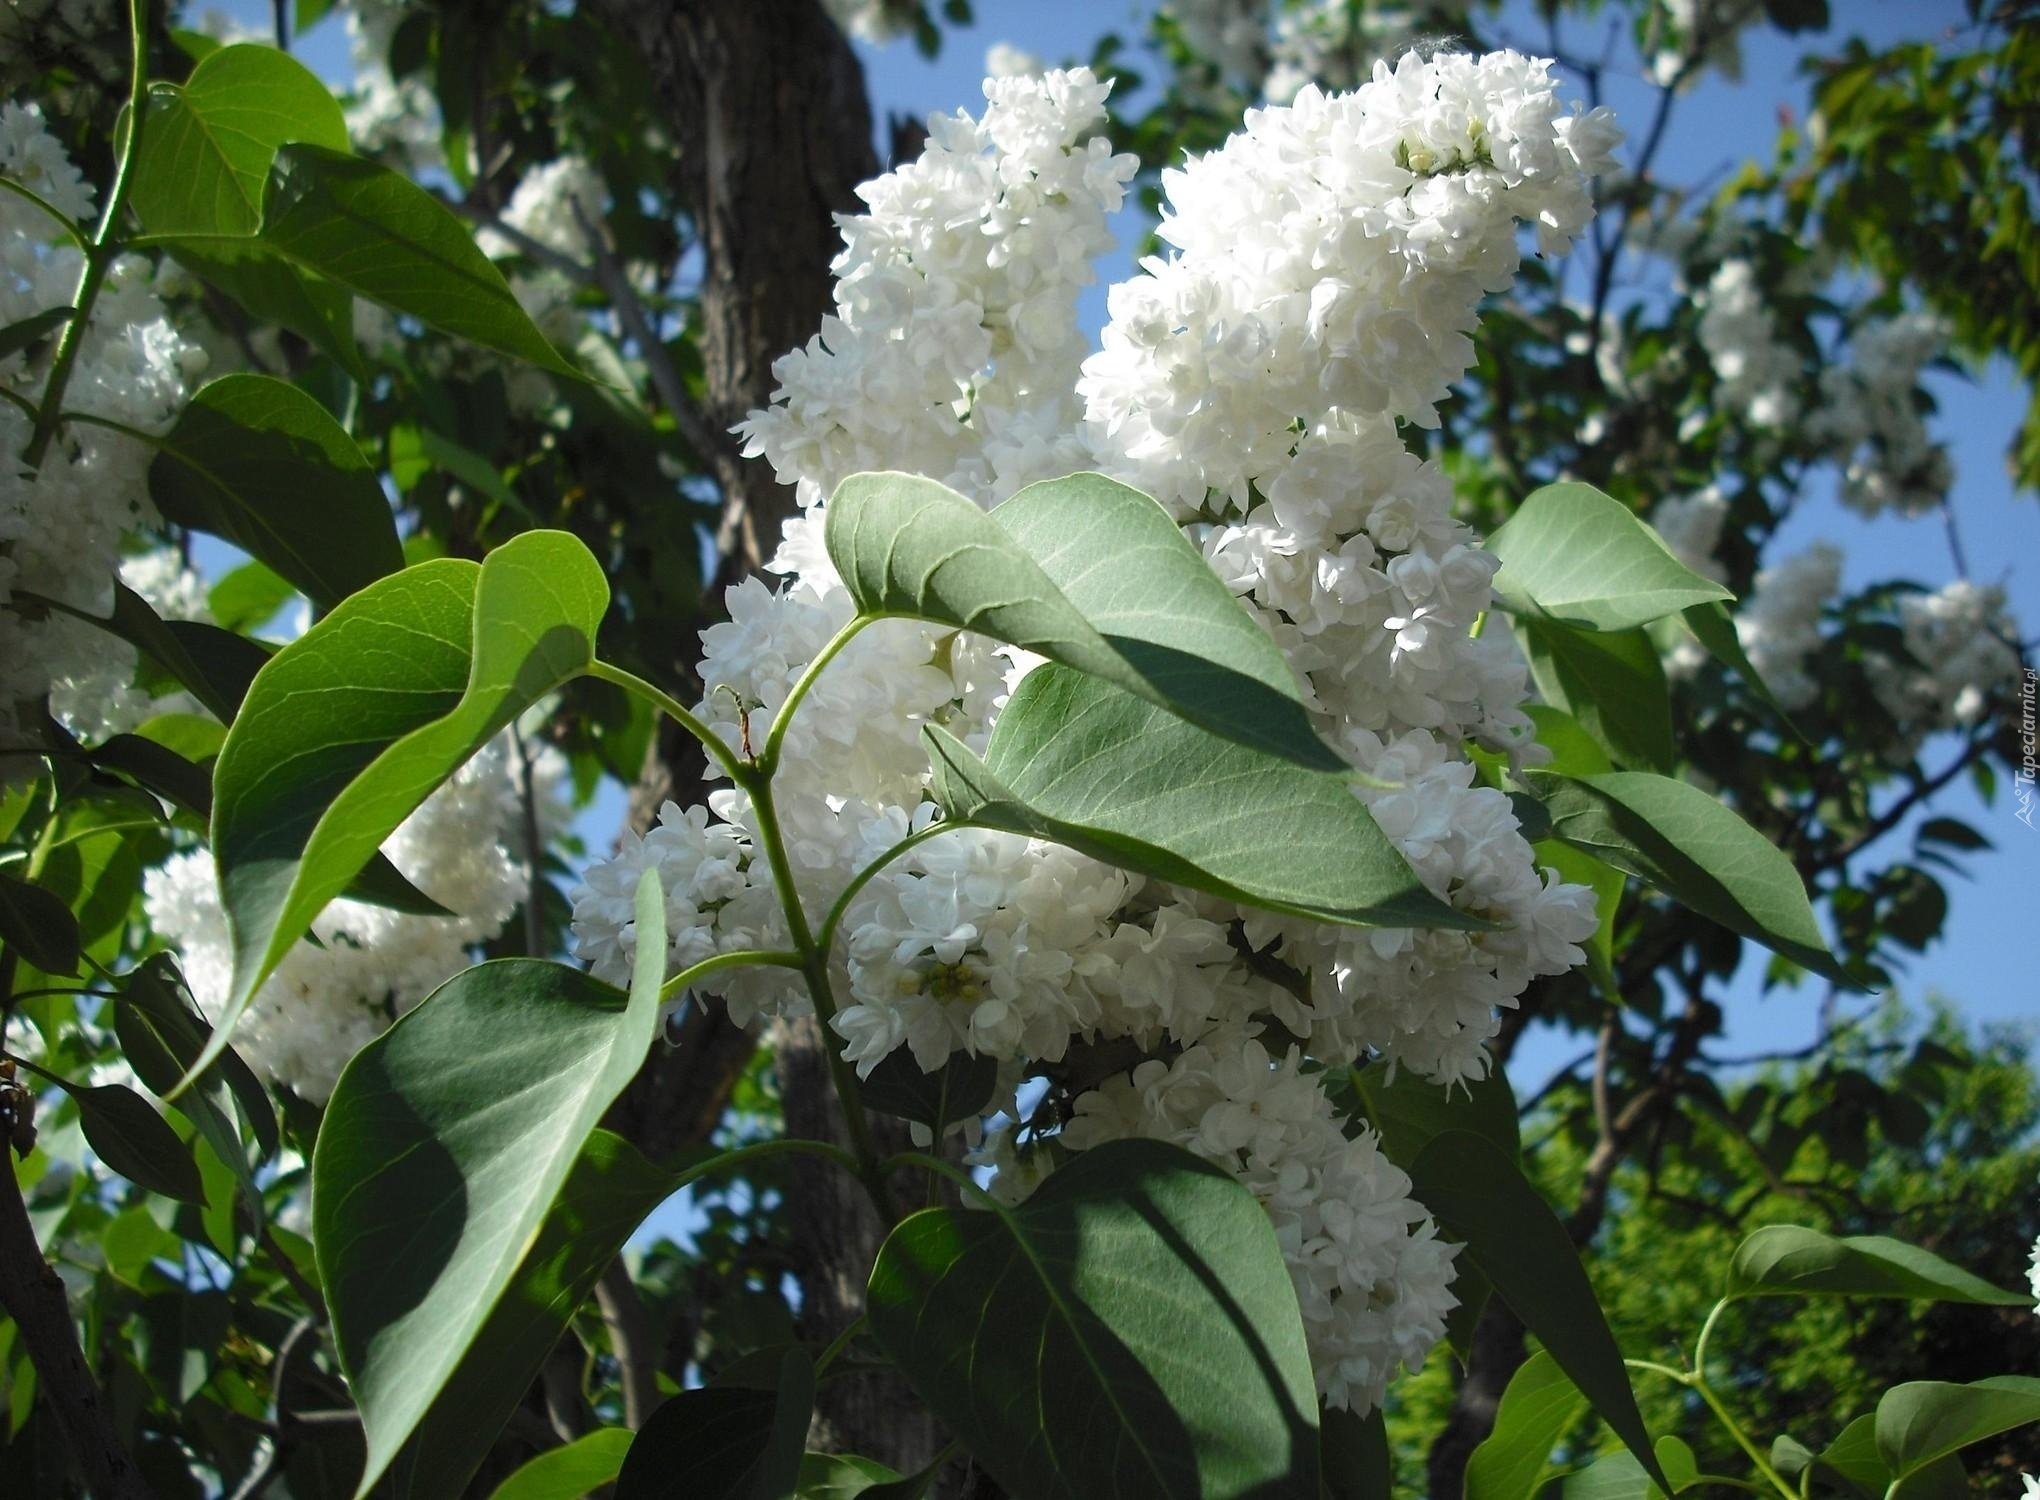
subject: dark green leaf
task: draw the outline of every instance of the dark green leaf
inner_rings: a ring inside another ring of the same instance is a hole
[[[1613,866],[1645,880],[1682,905],[1744,937],[1750,938],[1843,986],[1862,987],[1834,960],[1815,922],[1806,893],[1793,863],[1717,798],[1687,783],[1641,772],[1570,778],[1532,771],[1527,779],[1552,813],[1556,836]]]
[[[268,184],[261,241],[300,267],[438,329],[574,379],[580,374],[545,338],[520,305],[499,272],[475,244],[469,229],[433,196],[396,171],[313,145],[289,145],[279,151]]]
[[[1384,1416],[1379,1408],[1363,1419],[1344,1408],[1320,1408],[1322,1500],[1391,1500],[1393,1463]]]
[[[234,983],[220,1024],[222,1037],[257,988],[326,903],[345,889],[404,818],[519,712],[586,668],[609,593],[600,568],[582,544],[561,532],[522,533],[489,555],[482,566],[448,558],[407,569],[351,597],[263,668],[232,728],[216,768],[213,842],[235,955]]]
[[[1344,781],[1215,736],[1147,701],[1080,672],[1050,663],[1027,675],[1002,713],[981,762],[953,737],[931,725],[922,731],[934,765],[934,794],[949,817],[1054,840],[1113,864],[1252,905],[1350,925],[1480,928],[1480,920],[1460,915],[1428,892]]]
[[[1655,532],[1624,505],[1587,484],[1564,482],[1545,486],[1529,496],[1506,523],[1490,535],[1485,546],[1504,563],[1494,580],[1494,594],[1508,609],[1527,615],[1542,614],[1589,631],[1623,631],[1704,602],[1733,599],[1729,590],[1692,572],[1672,554]]]
[[[141,139],[130,202],[147,229],[157,234],[253,235],[262,223],[264,185],[279,147],[288,142],[306,142],[344,153],[349,146],[345,121],[330,88],[289,55],[269,46],[243,44],[221,47],[201,59],[184,84],[157,83],[150,89],[148,122]]]
[[[64,900],[48,890],[0,870],[0,943],[45,973],[57,977],[73,977],[78,972],[81,942],[77,920]]]
[[[1682,618],[1695,637],[1708,652],[1740,677],[1796,738],[1804,739],[1785,708],[1762,678],[1745,652],[1733,619],[1724,605],[1717,601],[1689,607],[1682,612]]]
[[[1464,1475],[1464,1500],[1531,1500],[1551,1466],[1551,1455],[1585,1409],[1586,1399],[1547,1351],[1538,1350],[1519,1366],[1503,1393],[1490,1434],[1473,1450]]]
[[[1442,1227],[1465,1244],[1464,1256],[1480,1269],[1500,1296],[1655,1480],[1663,1481],[1620,1354],[1567,1232],[1512,1158],[1488,1140],[1471,1132],[1452,1130],[1436,1135],[1410,1169],[1413,1198],[1429,1207]]]
[[[1887,1390],[1877,1403],[1874,1432],[1878,1452],[1893,1476],[1904,1478],[1970,1444],[2040,1420],[2040,1379],[2021,1376],[1998,1376],[1966,1384],[1932,1381],[1907,1382]]]
[[[67,306],[47,310],[0,328],[0,361],[30,348],[58,330],[74,316],[76,310]]]
[[[1467,1130],[1484,1137],[1513,1160],[1520,1148],[1517,1100],[1500,1067],[1491,1067],[1487,1077],[1447,1089],[1406,1068],[1391,1069],[1389,1064],[1378,1061],[1350,1071],[1362,1115],[1380,1134],[1383,1150],[1395,1164],[1408,1168],[1433,1138],[1445,1130]]]
[[[2024,1305],[2032,1300],[2027,1294],[2005,1291],[1923,1249],[1883,1236],[1834,1237],[1799,1226],[1772,1226],[1757,1230],[1739,1245],[1728,1273],[1727,1290],[1729,1296],[1789,1295],[1900,1298],[2004,1306]]]
[[[365,385],[370,377],[353,336],[353,293],[290,262],[259,239],[205,238],[168,240],[166,247],[173,259],[241,305],[259,323],[275,323],[304,339],[314,348],[332,358],[354,380]]]
[[[885,1057],[863,1081],[860,1091],[865,1108],[916,1122],[938,1131],[953,1123],[977,1117],[989,1103],[997,1081],[997,1062],[992,1056],[954,1052],[941,1069],[932,1074],[923,1072],[907,1050],[899,1049]]]
[[[663,901],[654,871],[638,887],[635,914],[643,952],[657,956],[637,966],[629,998],[578,970],[534,960],[503,960],[459,974],[355,1057],[342,1073],[322,1124],[312,1166],[314,1239],[338,1347],[368,1438],[363,1491],[390,1466],[455,1373],[532,1246],[596,1123],[642,1062],[656,1031],[665,942]]]
[[[828,549],[861,611],[876,615],[904,615],[965,627],[1034,651],[1103,680],[1236,742],[1324,771],[1345,771],[1347,763],[1318,739],[1301,706],[1293,675],[1275,644],[1245,613],[1157,502],[1094,474],[1030,486],[990,513],[932,480],[904,473],[854,475],[839,486],[824,512]]]
[[[1582,631],[1553,622],[1519,616],[1514,626],[1539,690],[1551,705],[1571,715],[1595,742],[1620,764],[1668,770],[1676,760],[1668,688],[1655,646],[1641,630],[1607,633]]]
[[[1007,1490],[1044,1500],[1102,1495],[1316,1500],[1319,1470],[1314,1381],[1293,1291],[1265,1212],[1229,1175],[1177,1148],[1129,1139],[1086,1151],[1057,1172],[1017,1209],[922,1211],[897,1226],[882,1247],[870,1281],[868,1304],[872,1333],[926,1402]]]
[[[145,1099],[123,1085],[71,1088],[67,1090],[79,1113],[81,1126],[88,1144],[106,1166],[139,1186],[189,1203],[204,1204],[205,1196],[197,1165],[188,1146]]]
[[[489,1500],[577,1500],[606,1486],[617,1477],[634,1436],[627,1428],[604,1428],[534,1457],[496,1487]]]
[[[353,441],[316,400],[296,387],[265,376],[235,373],[210,383],[191,398],[150,468],[150,494],[167,520],[220,536],[267,564],[319,605],[327,607],[404,566],[390,508],[372,468]]]
[[[685,1474],[689,1500],[750,1500],[760,1493],[760,1469],[773,1438],[778,1401],[774,1392],[742,1387],[707,1386],[680,1392],[655,1410],[637,1435],[616,1482],[615,1500],[665,1500],[676,1493],[676,1476]]]
[[[89,752],[93,765],[128,776],[139,785],[202,819],[210,816],[211,785],[209,772],[156,741],[134,734],[117,734]]]

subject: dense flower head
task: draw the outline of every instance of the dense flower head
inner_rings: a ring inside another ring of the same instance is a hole
[[[1132,1133],[1179,1140],[1228,1165],[1268,1205],[1306,1313],[1321,1391],[1362,1412],[1441,1336],[1452,1254],[1369,1132],[1347,1139],[1316,1072],[1372,1055],[1446,1083],[1485,1073],[1484,1042],[1529,980],[1574,966],[1596,925],[1591,894],[1540,871],[1506,794],[1477,780],[1464,738],[1534,760],[1524,667],[1501,631],[1471,632],[1490,600],[1495,560],[1453,515],[1450,481],[1406,450],[1397,423],[1425,423],[1469,360],[1477,302],[1514,277],[1523,224],[1557,252],[1588,220],[1587,181],[1619,138],[1606,114],[1562,114],[1546,63],[1498,54],[1404,59],[1349,96],[1303,90],[1292,107],[1256,111],[1233,143],[1167,176],[1169,255],[1112,290],[1103,350],[1086,360],[1074,306],[1133,167],[1100,138],[1106,89],[1086,68],[988,79],[984,115],[935,118],[923,156],[859,190],[869,211],[844,218],[835,310],[813,342],[778,361],[776,398],[741,429],[804,503],[770,570],[729,590],[728,619],[703,634],[699,715],[733,747],[759,743],[796,682],[855,611],[820,537],[827,496],[850,473],[879,468],[921,472],[988,506],[1028,481],[1099,467],[1159,497],[1288,660],[1323,736],[1379,782],[1356,792],[1429,890],[1493,930],[1332,929],[1183,890],[1020,835],[938,825],[919,728],[932,722],[978,749],[1033,656],[942,627],[891,619],[864,629],[831,661],[792,722],[772,790],[793,883],[812,914],[882,859],[845,911],[831,961],[837,1038],[862,1074],[902,1050],[931,1071],[958,1049],[997,1060],[1002,1088],[1102,1046],[1151,1059],[1073,1092],[1057,1146],[1008,1131],[986,1144],[996,1193],[1023,1194],[1062,1152]],[[622,978],[636,950],[630,896],[643,869],[658,868],[666,894],[669,975],[716,952],[789,943],[749,794],[724,786],[701,809],[672,806],[573,893],[577,950],[605,977]],[[809,1001],[783,971],[749,968],[702,980],[740,1019],[801,1013]]]
[[[0,448],[10,459],[0,470],[0,758],[35,745],[24,706],[61,684],[101,675],[114,648],[104,630],[21,595],[101,616],[110,612],[125,538],[157,520],[145,480],[152,453],[147,444],[111,428],[74,422],[59,428],[37,471],[13,461],[30,443],[31,425],[19,406],[0,404]],[[168,321],[161,294],[174,271],[159,272],[140,256],[120,256],[111,266],[64,394],[64,407],[153,434],[166,430],[207,358]],[[0,196],[0,327],[72,302],[83,256],[43,210],[12,194]],[[92,217],[93,194],[33,106],[0,105],[0,170],[24,177],[53,206],[77,220]],[[40,397],[49,373],[52,342],[0,359],[0,383],[32,401]]]

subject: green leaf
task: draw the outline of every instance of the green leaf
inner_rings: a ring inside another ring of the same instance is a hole
[[[146,1100],[126,1086],[112,1084],[93,1087],[65,1087],[80,1116],[81,1128],[88,1144],[106,1166],[140,1187],[192,1204],[204,1204],[205,1196],[197,1165],[188,1146]]]
[[[148,1274],[154,1261],[161,1259],[181,1268],[183,1255],[183,1242],[159,1225],[146,1205],[138,1204],[120,1211],[107,1225],[100,1237],[100,1245],[109,1272],[122,1283],[145,1292],[160,1289],[162,1278],[158,1277],[156,1286],[150,1286]]]
[[[1849,1423],[1830,1445],[1814,1458],[1812,1472],[1813,1479],[1848,1491],[1858,1500],[1883,1500],[1892,1479],[1889,1469],[1877,1451],[1874,1416],[1866,1414]]]
[[[1484,1137],[1513,1160],[1520,1150],[1517,1101],[1500,1067],[1492,1065],[1486,1078],[1448,1088],[1425,1079],[1407,1067],[1392,1070],[1387,1063],[1378,1061],[1350,1071],[1361,1115],[1380,1133],[1383,1151],[1398,1165],[1408,1168],[1434,1137],[1447,1130],[1467,1130]]]
[[[75,308],[61,307],[49,309],[0,328],[0,361],[32,347],[59,329],[75,315]]]
[[[314,1241],[342,1364],[363,1420],[368,1449],[360,1493],[381,1477],[451,1379],[533,1244],[597,1121],[640,1066],[656,1031],[664,944],[664,903],[653,871],[638,886],[635,914],[649,960],[638,964],[628,998],[578,970],[533,960],[502,960],[459,974],[355,1057],[342,1072],[319,1133],[312,1166]]]
[[[594,1130],[517,1271],[416,1431],[390,1464],[378,1500],[434,1500],[460,1492],[483,1460],[599,1279],[641,1223],[678,1185],[678,1174],[652,1164],[620,1137]]]
[[[1672,554],[1656,533],[1624,505],[1591,486],[1571,481],[1547,485],[1530,495],[1507,523],[1490,535],[1485,547],[1504,563],[1493,582],[1495,597],[1514,613],[1541,614],[1590,631],[1623,631],[1701,603],[1733,599],[1731,591],[1691,571]]]
[[[1264,908],[1350,925],[1482,928],[1481,920],[1461,915],[1428,892],[1344,781],[1222,739],[1094,676],[1046,664],[1025,677],[996,724],[982,763],[946,731],[931,725],[922,730],[934,767],[934,796],[952,818],[1053,840],[1120,867]]]
[[[545,339],[461,221],[425,190],[391,169],[315,145],[289,145],[279,151],[267,187],[261,241],[301,268],[438,329],[576,380],[581,374]]]
[[[1772,1226],[1757,1230],[1739,1245],[1728,1272],[1727,1293],[1731,1297],[1777,1295],[1901,1298],[2017,1307],[2033,1300],[2027,1294],[2006,1291],[1925,1250],[1885,1236],[1834,1237],[1806,1227]]]
[[[1292,1288],[1266,1214],[1229,1175],[1173,1146],[1127,1139],[1081,1153],[1016,1209],[921,1211],[896,1226],[879,1252],[869,1285],[868,1310],[873,1335],[928,1405],[1006,1490],[1041,1500],[1105,1495],[1316,1500],[1319,1468],[1315,1385]]]
[[[1517,618],[1514,627],[1538,688],[1550,704],[1572,716],[1596,744],[1621,764],[1667,770],[1676,762],[1669,693],[1656,647],[1642,630],[1594,634],[1551,621]]]
[[[264,563],[252,560],[231,570],[214,583],[207,596],[207,611],[221,627],[239,633],[250,633],[268,624],[297,593],[290,582]]]
[[[331,605],[404,566],[391,509],[372,468],[345,430],[308,393],[262,374],[233,374],[202,387],[182,411],[150,468],[150,494],[166,520],[221,536],[268,565],[323,608]]]
[[[854,1500],[869,1493],[875,1486],[900,1480],[901,1476],[894,1470],[874,1460],[853,1455],[838,1455],[809,1452],[803,1456],[798,1492],[802,1500]]]
[[[534,1457],[496,1487],[490,1500],[576,1500],[612,1482],[618,1474],[635,1435],[626,1428],[604,1428]]]
[[[1388,1500],[1392,1493],[1393,1460],[1384,1416],[1379,1407],[1363,1419],[1345,1408],[1320,1408],[1322,1500]]]
[[[152,660],[193,694],[222,723],[232,722],[256,673],[270,658],[263,648],[225,630],[195,622],[163,621],[145,600],[116,580],[114,613],[104,626]]]
[[[939,483],[911,474],[854,475],[840,484],[825,510],[826,545],[860,610],[868,614],[909,616],[963,627],[1027,649],[1104,680],[1230,740],[1324,771],[1347,771],[1346,761],[1316,738],[1281,650],[1245,612],[1155,500],[1097,475],[1082,475],[1028,487],[989,513]]]
[[[290,262],[260,240],[209,237],[169,239],[164,247],[178,263],[240,304],[257,322],[278,324],[335,360],[357,383],[366,385],[371,377],[353,336],[353,293]]]
[[[1645,773],[1621,773],[1571,778],[1532,771],[1526,779],[1551,812],[1556,836],[1615,867],[1645,880],[1683,906],[1848,988],[1862,988],[1829,953],[1796,870],[1786,857],[1717,798],[1687,783]]]
[[[95,767],[125,775],[142,787],[202,819],[209,817],[211,802],[210,772],[156,741],[137,734],[125,733],[113,736],[88,752]]]
[[[0,943],[45,973],[57,977],[74,977],[79,967],[81,941],[77,920],[64,900],[48,890],[0,870]]]
[[[616,1485],[615,1500],[662,1500],[675,1492],[675,1475],[685,1474],[688,1500],[759,1500],[768,1493],[762,1472],[775,1436],[779,1399],[774,1391],[735,1386],[711,1386],[683,1391],[662,1404],[647,1420],[624,1464]]]
[[[1682,617],[1694,636],[1709,653],[1743,680],[1795,738],[1805,739],[1789,714],[1747,656],[1732,617],[1724,605],[1717,601],[1689,607],[1682,612]]]
[[[938,1133],[952,1123],[977,1117],[990,1102],[997,1082],[997,1060],[988,1055],[960,1051],[953,1053],[936,1073],[923,1072],[904,1048],[887,1055],[861,1083],[860,1096],[865,1108],[928,1126]]]
[[[1547,1351],[1539,1350],[1518,1367],[1503,1393],[1490,1434],[1473,1451],[1464,1474],[1464,1500],[1529,1500],[1536,1495],[1560,1440],[1571,1429],[1586,1406],[1586,1399]]]
[[[143,131],[130,202],[151,233],[253,235],[262,224],[264,185],[279,147],[288,142],[305,142],[345,153],[349,143],[340,106],[324,83],[289,55],[269,46],[244,44],[223,47],[202,58],[182,86],[159,82],[150,89],[147,129]]]
[[[121,993],[114,1018],[123,1053],[143,1083],[160,1095],[169,1093],[202,1054],[211,1029],[198,1011],[181,974],[167,953],[147,959],[133,974]],[[274,1155],[280,1144],[278,1122],[267,1091],[243,1059],[228,1046],[196,1085],[172,1101],[172,1106],[187,1116],[228,1165],[246,1164],[240,1134],[233,1122],[236,1106],[254,1134],[263,1160]]]
[[[587,667],[609,592],[599,566],[581,543],[564,533],[540,531],[515,536],[480,565],[447,558],[409,568],[351,597],[263,668],[229,734],[216,768],[213,843],[235,956],[234,979],[216,1038],[224,1036],[261,983],[328,901],[343,891],[407,815],[518,713]]]
[[[1467,1131],[1449,1130],[1436,1136],[1409,1169],[1413,1197],[1430,1209],[1442,1227],[1465,1244],[1464,1257],[1481,1270],[1497,1293],[1650,1474],[1665,1487],[1618,1348],[1567,1232],[1512,1158],[1487,1139]]]
[[[1524,710],[1535,724],[1537,742],[1552,752],[1552,759],[1542,770],[1576,776],[1606,773],[1614,769],[1605,749],[1572,715],[1549,704],[1526,704]]]
[[[2040,1420],[2040,1379],[2021,1376],[1998,1376],[1966,1384],[1935,1381],[1908,1382],[1888,1389],[1880,1398],[1875,1415],[1875,1441],[1880,1456],[1895,1477],[1904,1478],[1970,1444]]]
[[[1563,1500],[1651,1500],[1662,1493],[1633,1455],[1625,1452],[1605,1455],[1583,1470],[1566,1476],[1562,1489]],[[1698,1469],[1689,1447],[1678,1437],[1667,1436],[1658,1438],[1655,1448],[1660,1464],[1672,1482],[1672,1494],[1695,1482]]]

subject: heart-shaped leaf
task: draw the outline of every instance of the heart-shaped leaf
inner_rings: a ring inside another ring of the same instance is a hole
[[[1478,1267],[1498,1294],[1654,1479],[1669,1490],[1636,1403],[1621,1354],[1566,1230],[1514,1160],[1488,1139],[1468,1131],[1448,1130],[1436,1135],[1410,1168],[1413,1197],[1432,1211],[1443,1229],[1465,1244],[1464,1257]]]
[[[1479,929],[1489,924],[1461,914],[1429,893],[1344,781],[1219,737],[1099,678],[1051,663],[1024,678],[995,725],[983,762],[939,727],[925,727],[937,799],[952,818],[1053,840],[1118,866],[1255,906],[1351,925]]]
[[[899,1049],[882,1060],[862,1082],[860,1094],[863,1107],[925,1125],[933,1131],[978,1116],[990,1102],[997,1082],[997,1060],[988,1055],[957,1051],[934,1073],[925,1072],[914,1062],[910,1052]]]
[[[1705,602],[1733,599],[1731,591],[1691,571],[1672,554],[1655,532],[1626,506],[1587,484],[1563,482],[1544,486],[1529,496],[1507,522],[1488,537],[1486,548],[1504,563],[1493,582],[1495,596],[1514,612],[1543,615],[1590,630],[1619,632]]]
[[[635,1435],[626,1428],[601,1428],[563,1446],[543,1452],[523,1465],[494,1489],[489,1500],[577,1500],[610,1484],[616,1477]]]
[[[372,467],[349,435],[315,399],[296,387],[267,376],[235,373],[212,382],[196,392],[164,439],[150,470],[150,494],[167,520],[227,539],[264,563],[324,608],[403,567],[403,553],[389,505]]]
[[[355,1057],[340,1075],[318,1136],[312,1167],[314,1242],[341,1360],[362,1417],[368,1452],[360,1489],[364,1495],[397,1456],[455,1373],[532,1247],[597,1122],[637,1069],[656,1034],[661,965],[656,959],[637,965],[628,997],[577,969],[515,958],[484,964],[455,977]],[[635,914],[649,954],[664,953],[664,910],[655,872],[648,871],[638,887]]]
[[[868,1306],[873,1334],[931,1408],[1008,1491],[1045,1500],[1112,1494],[1208,1500],[1316,1500],[1319,1474],[1316,1390],[1293,1289],[1265,1212],[1229,1175],[1173,1146],[1131,1139],[1085,1151],[1016,1209],[922,1211],[897,1226],[882,1247],[870,1280]]]
[[[1547,1351],[1537,1350],[1519,1366],[1504,1390],[1490,1434],[1474,1449],[1464,1473],[1464,1500],[1532,1500],[1550,1469],[1552,1453],[1586,1407],[1586,1399]]]
[[[1966,1384],[1935,1381],[1906,1382],[1887,1390],[1879,1400],[1874,1427],[1877,1450],[1894,1477],[1905,1478],[1970,1444],[2040,1420],[2040,1379],[2021,1376],[1998,1376]]]
[[[1926,1250],[1883,1236],[1836,1237],[1800,1226],[1770,1226],[1755,1231],[1737,1248],[1727,1277],[1727,1294],[1734,1297],[1776,1295],[1902,1298],[2003,1306],[2022,1306],[2032,1300],[2027,1294],[2003,1290]]]
[[[1617,773],[1572,778],[1532,771],[1526,779],[1550,811],[1556,836],[1613,866],[1645,880],[1682,905],[1744,937],[1752,939],[1842,986],[1862,988],[1829,953],[1797,872],[1787,858],[1718,799],[1685,782],[1646,773]]]
[[[344,118],[330,88],[288,54],[267,46],[245,44],[224,46],[202,58],[183,85],[159,83],[152,87],[130,202],[151,233],[253,235],[261,226],[265,183],[278,149],[287,142],[308,142],[344,154],[349,144]]]
[[[793,1345],[778,1356],[771,1386],[720,1384],[684,1391],[664,1402],[646,1422],[625,1461],[616,1485],[615,1500],[663,1500],[674,1493],[674,1475],[685,1473],[688,1500],[792,1500],[801,1479],[804,1457],[803,1446],[814,1408],[815,1372],[805,1349]]]
[[[233,984],[214,1041],[220,1042],[258,987],[327,902],[343,891],[409,813],[517,714],[588,666],[609,593],[601,569],[582,544],[564,533],[540,531],[515,536],[480,565],[445,558],[407,569],[354,595],[263,667],[229,733],[216,769],[213,844],[235,957]]]
[[[1089,673],[1229,739],[1320,770],[1346,771],[1346,762],[1316,737],[1281,651],[1249,617],[1155,500],[1098,475],[1083,475],[1031,486],[989,513],[941,484],[912,474],[876,473],[853,476],[840,485],[824,511],[827,549],[861,611],[874,615],[904,615],[969,628]]]

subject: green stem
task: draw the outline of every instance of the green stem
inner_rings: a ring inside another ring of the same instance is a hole
[[[965,1192],[981,1200],[986,1206],[1004,1214],[1006,1209],[984,1189],[968,1171],[944,1159],[924,1152],[908,1151],[887,1158],[878,1169],[885,1174],[909,1168],[918,1168],[949,1180]]]
[[[0,384],[0,400],[4,400],[14,406],[29,418],[32,424],[39,420],[39,409],[34,403],[8,387]]]
[[[1787,1500],[1799,1500],[1798,1494],[1773,1467],[1707,1383],[1705,1372],[1707,1344],[1720,1317],[1733,1299],[1723,1297],[1714,1305],[1703,1324],[1695,1345],[1693,1369],[1686,1382],[1702,1399],[1759,1472]]]
[[[890,1218],[889,1197],[877,1165],[877,1152],[863,1108],[856,1072],[844,1057],[829,1024],[836,1013],[827,953],[817,946],[809,926],[779,828],[769,772],[757,767],[740,766],[734,778],[751,797],[757,828],[794,942],[803,960],[802,967],[817,1020],[821,1049],[828,1063],[832,1084],[840,1102],[861,1175],[883,1217]]]
[[[661,986],[660,999],[662,1003],[673,999],[693,985],[721,970],[742,966],[774,966],[799,970],[804,970],[804,961],[799,953],[788,950],[737,950],[713,955],[686,968]]]
[[[122,148],[114,181],[85,257],[73,303],[75,314],[61,335],[32,435],[22,456],[27,468],[39,470],[56,431],[64,394],[77,361],[91,314],[112,262],[120,252],[119,224],[132,183],[147,116],[148,56],[148,0],[128,0],[132,43],[127,138]]]
[[[830,1143],[798,1137],[783,1137],[722,1153],[677,1174],[671,1188],[676,1192],[711,1174],[777,1155],[804,1153],[822,1156],[853,1176],[862,1177],[859,1163],[851,1154]]]
[[[821,1378],[857,1334],[863,1331],[867,1325],[867,1317],[861,1313],[838,1334],[815,1360],[814,1368],[817,1379]]]
[[[1647,1361],[1625,1358],[1623,1362],[1626,1367],[1656,1374],[1687,1387],[1691,1386],[1692,1378],[1688,1372],[1681,1371],[1668,1366]]]
[[[4,176],[0,176],[0,190],[8,191],[26,200],[52,219],[81,250],[89,248],[89,240],[82,226],[26,185]]]
[[[597,659],[584,671],[586,675],[619,687],[659,708],[696,738],[732,779],[739,779],[746,767],[744,762],[702,721],[671,695],[622,668]]]
[[[881,870],[920,844],[942,833],[976,825],[958,820],[936,822],[907,835],[888,849],[855,876],[839,895],[825,918],[817,937],[817,946],[826,957],[832,950],[834,939],[851,902]]]
[[[808,665],[794,684],[776,714],[768,732],[759,763],[768,775],[776,769],[782,743],[798,706],[822,672],[839,652],[864,628],[881,617],[860,613],[835,634]]]

